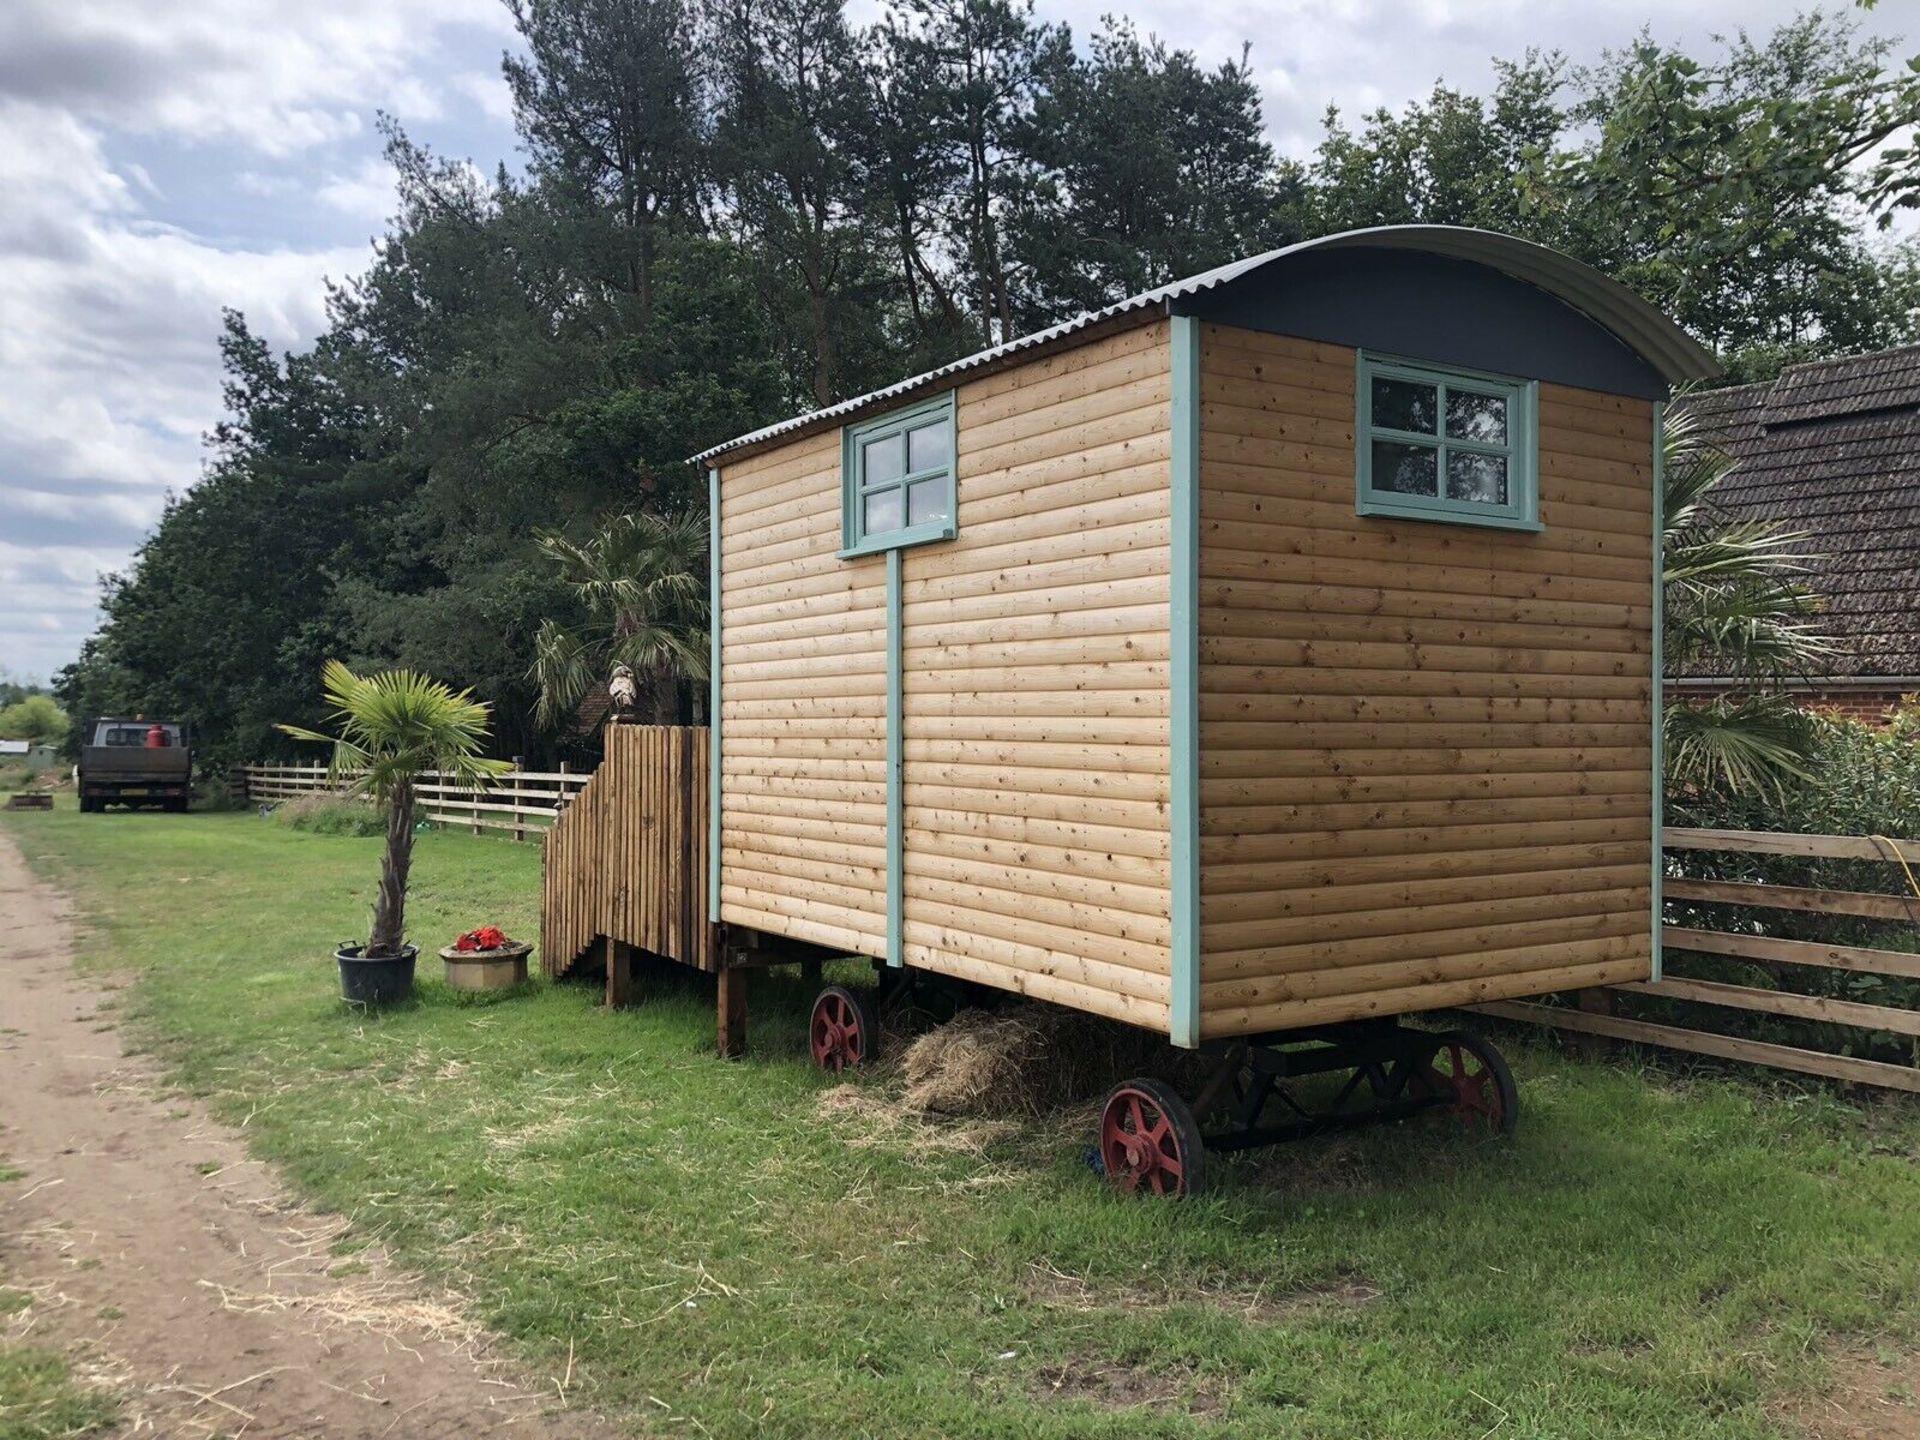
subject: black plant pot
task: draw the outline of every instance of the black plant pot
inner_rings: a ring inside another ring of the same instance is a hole
[[[342,996],[347,1002],[366,1005],[379,1005],[407,998],[413,987],[417,947],[405,945],[398,956],[374,958],[364,956],[365,946],[343,944],[335,951],[340,971]]]

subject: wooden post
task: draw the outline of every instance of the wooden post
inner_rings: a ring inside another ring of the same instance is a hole
[[[1575,992],[1576,1007],[1585,1013],[1608,1016],[1613,1014],[1613,991],[1604,987],[1588,987]],[[1610,1041],[1605,1036],[1587,1033],[1572,1037],[1576,1053],[1589,1060],[1601,1060],[1607,1057],[1611,1049]]]
[[[521,793],[523,782],[521,776],[522,757],[516,756],[513,761],[514,767],[512,774],[512,813],[513,837],[516,842],[524,842],[525,834],[521,804]]]
[[[739,1058],[745,1054],[747,1043],[746,1032],[747,1010],[746,996],[748,968],[726,964],[723,958],[717,977],[717,1046],[719,1056],[724,1059]]]
[[[606,971],[605,1002],[609,1008],[618,1009],[627,1008],[632,1002],[635,978],[635,948],[608,935],[605,940],[605,967]]]

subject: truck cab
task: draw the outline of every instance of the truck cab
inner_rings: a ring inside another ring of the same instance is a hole
[[[181,813],[189,807],[193,755],[188,727],[184,722],[136,717],[97,717],[85,723],[78,770],[79,802],[82,813],[97,813],[110,804],[123,804],[132,808],[153,807]]]

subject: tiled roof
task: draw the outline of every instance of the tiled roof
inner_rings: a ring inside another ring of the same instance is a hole
[[[1712,494],[1715,505],[1739,518],[1768,518],[1809,536],[1800,548],[1811,557],[1810,583],[1827,604],[1821,623],[1844,647],[1822,673],[1832,677],[1920,677],[1920,345],[1791,367],[1774,381],[1699,393],[1683,402],[1740,462]]]

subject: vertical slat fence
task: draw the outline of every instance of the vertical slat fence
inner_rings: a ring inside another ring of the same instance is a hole
[[[549,975],[565,975],[602,940],[612,940],[707,971],[718,967],[712,929],[704,916],[709,731],[696,727],[610,726],[603,763],[544,836],[542,958]]]

